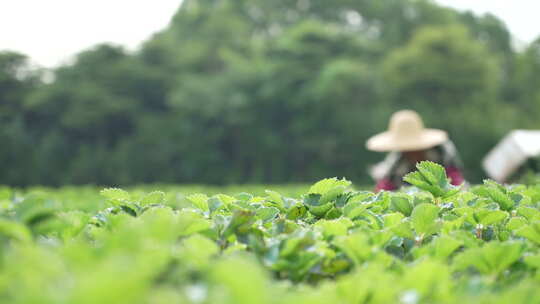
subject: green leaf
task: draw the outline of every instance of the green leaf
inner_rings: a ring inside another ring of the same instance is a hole
[[[215,242],[199,234],[195,234],[183,240],[182,245],[182,249],[180,252],[180,257],[182,261],[191,267],[195,266],[200,267],[205,267],[210,264],[211,258],[219,253],[219,248]]]
[[[211,223],[200,214],[195,212],[189,211],[180,211],[177,218],[178,227],[176,228],[181,236],[185,236],[189,235],[209,229],[211,227]]]
[[[241,304],[270,303],[275,296],[268,287],[271,286],[268,275],[256,260],[248,255],[244,254],[242,255],[236,255],[226,259],[219,259],[216,263],[205,276],[209,276],[213,286],[218,286],[221,291],[204,303],[230,303]]]
[[[224,205],[227,208],[237,200],[233,197],[228,195],[220,194],[218,194],[214,196],[214,197],[220,200]]]
[[[412,221],[412,225],[416,232],[420,235],[430,235],[436,233],[440,229],[441,225],[438,219],[439,208],[432,204],[425,204],[425,203],[416,206],[413,210],[411,217]]]
[[[508,222],[506,225],[506,228],[512,231],[520,228],[527,225],[529,223],[524,218],[520,217],[512,217]]]
[[[540,221],[539,221],[532,223],[516,230],[515,233],[516,235],[524,237],[538,244],[540,244]]]
[[[396,234],[397,236],[405,238],[412,239],[414,238],[414,234],[411,227],[411,223],[405,219],[400,223],[389,228],[392,232]]]
[[[345,218],[334,220],[320,220],[314,225],[321,230],[325,238],[336,236],[340,236],[347,235],[348,229],[354,225],[349,219]]]
[[[329,210],[330,211],[333,207],[332,203],[327,203],[327,204],[320,206],[314,207],[310,207],[308,208],[311,213],[317,217],[325,217],[325,216]]]
[[[5,201],[11,200],[13,195],[13,191],[9,188],[4,186],[0,186],[0,201],[2,201],[7,200]]]
[[[527,220],[532,221],[540,220],[540,212],[538,209],[529,207],[528,207],[523,206],[516,209],[518,214],[526,218]]]
[[[315,207],[323,205],[323,203],[319,200],[321,199],[321,195],[319,194],[307,194],[309,195],[305,196],[303,201],[306,206],[311,207]]]
[[[55,206],[48,204],[42,200],[32,198],[28,198],[23,201],[17,204],[15,208],[16,217],[30,227],[46,222],[50,220],[54,219],[57,211]]]
[[[417,168],[420,173],[429,184],[437,186],[443,189],[447,186],[448,182],[446,175],[445,168],[440,165],[433,162],[428,161],[424,161],[417,164]]]
[[[29,229],[25,226],[21,224],[16,222],[3,219],[0,219],[0,235],[3,235],[9,238],[24,242],[32,241],[32,235]]]
[[[412,172],[404,176],[403,180],[408,183],[421,189],[430,192],[436,197],[449,197],[455,194],[459,191],[459,187],[453,186],[450,182],[446,175],[445,169],[441,165],[428,161],[422,161],[416,165],[418,171]]]
[[[284,240],[281,247],[280,256],[285,257],[296,256],[303,253],[304,250],[313,246],[316,242],[315,235],[314,231],[299,230],[294,233]]]
[[[392,207],[394,210],[399,212],[406,216],[410,216],[412,212],[413,208],[413,206],[408,197],[403,195],[396,195],[391,197],[391,203]]]
[[[401,223],[405,217],[400,213],[390,213],[383,216],[384,226],[386,228],[391,227],[397,225]]]
[[[371,204],[363,202],[357,201],[355,202],[350,202],[346,204],[343,208],[343,214],[347,217],[351,219],[353,219],[361,215],[370,205]]]
[[[284,203],[283,198],[281,194],[275,191],[269,190],[265,190],[265,192],[267,195],[267,200],[276,204],[278,208],[283,209],[284,207]]]
[[[344,192],[342,193],[336,197],[335,202],[335,206],[338,208],[343,208],[354,194],[351,192]]]
[[[337,219],[337,218],[341,217],[342,213],[338,208],[333,207],[329,210],[328,210],[324,216],[324,218],[329,220],[333,219]]]
[[[208,202],[209,197],[204,194],[192,194],[186,197],[186,199],[192,203],[194,207],[200,210],[205,211],[209,211]]]
[[[442,259],[446,259],[448,257],[455,251],[460,247],[463,245],[463,241],[461,241],[452,237],[445,235],[444,235],[435,239],[434,244],[434,255],[438,258]]]
[[[333,244],[346,254],[356,265],[361,265],[364,261],[368,260],[372,253],[371,247],[369,246],[368,239],[367,235],[363,233],[356,233],[346,236],[337,237],[333,242]]]
[[[531,267],[535,268],[536,269],[540,269],[540,254],[536,254],[538,255],[528,255],[524,257],[524,262]]]
[[[248,210],[238,209],[234,211],[234,212],[228,224],[225,228],[222,235],[226,238],[234,233],[242,234],[247,233],[251,226],[255,221],[255,212]]]
[[[121,189],[117,188],[107,188],[100,191],[100,194],[107,199],[111,203],[116,206],[117,206],[121,205],[130,200],[130,196],[129,193]]]
[[[349,203],[352,202],[366,202],[375,195],[371,192],[367,191],[360,191],[356,192],[352,192],[347,202]]]
[[[320,201],[324,204],[329,202],[334,201],[340,196],[343,194],[347,187],[348,186],[339,185],[329,190],[322,195]]]
[[[490,242],[479,248],[471,248],[458,255],[454,260],[455,266],[459,269],[464,269],[468,267],[476,268],[478,271],[484,274],[500,274],[514,263],[520,258],[524,248],[523,243],[513,242],[507,242],[503,243],[499,242]]]
[[[291,207],[291,208],[287,210],[286,217],[287,219],[294,220],[301,218],[306,214],[307,210],[307,208],[303,205],[298,204]]]
[[[351,182],[344,179],[340,180],[336,178],[327,178],[329,179],[324,179],[316,183],[312,186],[310,188],[308,192],[310,194],[318,194],[323,195],[332,191],[336,188],[340,189],[341,191],[351,185]]]
[[[304,203],[312,214],[318,217],[324,217],[329,210],[332,209],[333,205],[331,202],[325,204],[321,202],[321,195],[312,193],[304,197]]]
[[[515,203],[506,192],[506,190],[500,185],[493,181],[489,180],[484,180],[484,185],[476,189],[477,194],[484,197],[489,198],[495,202],[499,205],[500,209],[507,211],[511,210]]]
[[[244,202],[247,202],[254,198],[253,197],[252,195],[248,193],[242,192],[243,193],[239,193],[234,196],[237,200]]]
[[[260,219],[265,223],[270,221],[274,219],[278,215],[280,211],[277,208],[273,207],[263,207],[256,210],[256,217]]]
[[[165,195],[164,192],[159,191],[155,191],[148,194],[141,200],[141,204],[144,205],[148,205],[159,204],[163,203]]]
[[[463,217],[459,217],[453,220],[448,220],[448,219],[444,221],[442,226],[441,230],[446,233],[460,229],[465,221],[465,218]]]
[[[417,172],[412,172],[404,176],[403,180],[408,183],[418,188],[429,192],[434,195],[434,196],[439,197],[444,195],[444,191],[443,191],[437,186],[429,184],[424,178],[422,174],[420,172],[416,171]]]
[[[212,214],[217,211],[225,208],[225,204],[217,197],[215,196],[208,199],[207,203],[210,214]]]
[[[419,302],[420,303],[442,303],[447,301],[450,297],[450,292],[452,289],[452,280],[451,273],[448,266],[438,261],[431,259],[424,259],[410,266],[403,274],[402,282],[407,290],[413,290],[418,293],[418,297],[428,300]]]
[[[107,188],[100,191],[100,194],[108,199],[123,200],[129,200],[130,198],[129,193],[121,189],[117,188]]]
[[[478,223],[486,226],[494,224],[500,222],[504,220],[508,217],[508,213],[503,211],[497,210],[489,210],[484,209],[474,212],[474,216],[477,222]]]

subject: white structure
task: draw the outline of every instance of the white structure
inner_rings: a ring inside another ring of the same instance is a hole
[[[484,159],[482,164],[489,177],[498,182],[504,182],[530,158],[540,156],[540,130],[514,130],[501,140],[488,154]]]

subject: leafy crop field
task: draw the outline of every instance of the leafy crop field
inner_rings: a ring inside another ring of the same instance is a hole
[[[258,187],[247,187],[254,195],[228,188],[227,194],[214,194],[219,189],[164,187],[164,192],[150,190],[144,187],[125,190],[111,188],[98,191],[94,188],[32,189],[24,191],[2,188],[0,194],[0,303],[11,303],[266,303],[540,303],[540,186],[502,186],[490,181],[466,190],[450,185],[442,167],[424,161],[404,179],[413,186],[396,193],[352,190],[350,181],[332,178],[323,180],[309,187],[300,185],[265,191]]]

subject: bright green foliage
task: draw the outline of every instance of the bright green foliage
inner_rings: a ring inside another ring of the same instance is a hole
[[[110,200],[121,201],[125,201],[130,199],[130,194],[125,191],[121,189],[115,188],[106,188],[108,189],[104,189],[99,193],[108,199]]]
[[[208,202],[208,198],[206,195],[202,194],[193,194],[187,197],[187,199],[192,203],[195,208],[197,208],[201,210],[208,211],[209,209]]]
[[[434,234],[440,229],[441,223],[439,220],[439,209],[436,205],[430,204],[421,204],[415,207],[411,215],[412,225],[418,235],[424,236]]]
[[[455,266],[461,268],[472,267],[484,274],[490,274],[499,275],[519,259],[522,255],[524,248],[523,244],[509,242],[507,243],[491,242],[480,248],[471,248],[458,255],[455,260]]]
[[[539,202],[534,187],[517,186],[505,187],[490,183],[469,191],[446,188],[446,178],[437,167],[425,163],[418,166],[423,172],[421,186],[431,185],[424,190],[409,188],[399,193],[355,191],[349,181],[332,178],[318,182],[301,195],[284,195],[271,190],[254,193],[203,194],[183,193],[174,190],[146,193],[140,190],[105,189],[99,194],[95,189],[69,188],[54,191],[43,189],[24,191],[3,188],[0,194],[3,204],[0,210],[0,302],[5,303],[247,303],[277,304],[300,303],[456,303],[534,303],[540,296],[537,286],[540,282],[540,241]],[[499,193],[512,200],[513,204],[504,204]],[[496,195],[487,195],[489,189],[497,189]]]
[[[421,189],[430,192],[436,197],[442,197],[444,198],[449,197],[455,194],[459,191],[458,187],[452,185],[446,175],[444,167],[433,162],[425,161],[417,164],[418,171],[413,172],[408,174],[404,177],[404,181]]]
[[[484,185],[479,187],[475,189],[475,193],[479,194],[481,196],[489,198],[498,204],[499,204],[500,208],[504,210],[510,210],[515,204],[514,198],[510,197],[512,193],[500,185],[490,180],[485,180]],[[518,196],[517,200],[520,200],[522,197]]]
[[[391,198],[391,202],[393,209],[401,213],[406,216],[410,216],[413,209],[413,206],[410,201],[409,197],[400,195],[395,195]]]
[[[476,220],[478,224],[481,224],[485,226],[493,224],[501,221],[507,218],[509,216],[506,212],[498,210],[481,210],[478,212],[474,213],[475,220]]]
[[[31,241],[32,237],[31,233],[27,227],[17,222],[1,219],[0,222],[0,234],[5,237],[18,241]]]
[[[146,205],[152,205],[164,203],[163,202],[165,195],[166,194],[160,191],[155,191],[143,196],[145,197],[141,200],[141,204]]]
[[[524,237],[538,244],[540,244],[540,221],[536,221],[519,229],[516,232],[517,235]]]
[[[310,212],[310,213],[319,218],[334,218],[339,217],[342,213],[342,208],[346,206],[350,199],[358,194],[346,190],[352,183],[346,180],[340,180],[336,178],[328,178],[320,181],[311,187],[308,194],[304,198],[304,203]],[[351,213],[351,209],[349,206],[349,216]]]

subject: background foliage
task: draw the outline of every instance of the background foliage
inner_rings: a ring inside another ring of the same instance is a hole
[[[392,111],[408,107],[420,111],[429,126],[447,129],[465,159],[467,177],[474,182],[482,176],[479,161],[504,133],[513,128],[538,128],[537,118],[540,113],[540,88],[535,81],[540,75],[540,40],[518,52],[511,46],[511,37],[503,22],[491,15],[480,16],[455,11],[424,0],[288,0],[185,0],[167,28],[153,36],[136,52],[130,53],[117,46],[100,45],[79,54],[74,63],[54,69],[52,81],[43,81],[42,71],[30,68],[29,60],[22,54],[0,52],[0,183],[15,185],[47,184],[54,185],[87,183],[126,184],[155,182],[182,183],[223,183],[312,181],[327,176],[345,176],[361,183],[369,182],[365,167],[382,156],[365,151],[364,142],[370,136],[384,129]]]

